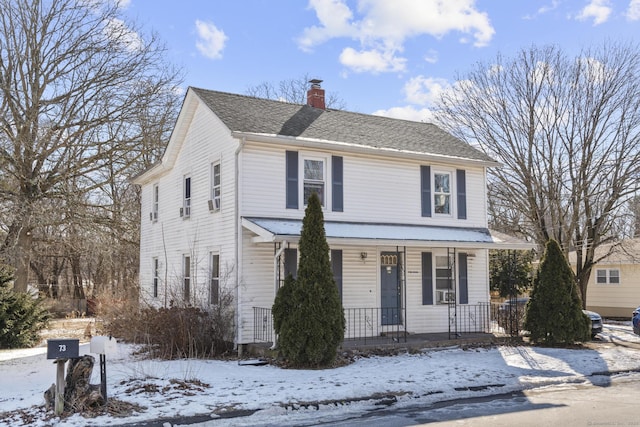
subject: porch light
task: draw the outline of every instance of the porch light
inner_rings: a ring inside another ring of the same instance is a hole
[[[361,260],[364,261],[366,260],[368,254],[366,253],[368,252],[361,252],[360,255]]]

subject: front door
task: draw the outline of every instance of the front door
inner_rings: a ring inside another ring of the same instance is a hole
[[[398,275],[398,252],[381,252],[380,272],[381,286],[381,321],[382,325],[394,325],[401,324],[401,292],[400,283]]]

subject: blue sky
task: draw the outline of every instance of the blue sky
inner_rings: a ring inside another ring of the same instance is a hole
[[[292,0],[120,0],[124,13],[142,25],[145,30],[157,32],[168,47],[168,59],[186,70],[184,85],[243,94],[251,87],[263,83],[298,78],[306,74],[323,80],[323,87],[343,99],[347,110],[370,114],[374,113],[415,120],[428,120],[428,110],[432,97],[479,62],[491,62],[499,52],[510,57],[521,49],[536,45],[555,44],[571,54],[577,54],[580,49],[610,41],[638,42],[640,35],[640,0]]]

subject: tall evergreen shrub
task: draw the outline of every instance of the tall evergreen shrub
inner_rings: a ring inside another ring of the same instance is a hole
[[[39,332],[46,327],[50,314],[44,305],[44,300],[27,293],[15,292],[10,288],[10,282],[14,279],[6,267],[0,266],[0,349],[27,348],[36,345],[40,341]]]
[[[582,311],[581,298],[578,289],[575,276],[559,246],[555,240],[550,240],[547,244],[535,278],[533,288],[527,307],[524,328],[530,332],[531,341],[550,345],[569,344],[586,341],[590,338],[591,323],[589,318]]]
[[[309,199],[303,222],[299,244],[300,258],[296,280],[289,276],[279,291],[273,306],[274,328],[278,336],[278,347],[281,354],[294,367],[327,367],[335,360],[338,348],[344,338],[345,318],[338,290],[332,272],[321,204],[317,194],[313,193]]]

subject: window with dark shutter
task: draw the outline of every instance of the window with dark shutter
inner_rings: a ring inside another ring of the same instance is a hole
[[[298,152],[294,151],[286,151],[286,209],[298,209]]]
[[[422,252],[422,305],[433,305],[433,282],[432,259],[432,252]]]
[[[430,166],[420,166],[421,192],[421,212],[423,217],[431,217],[431,170]]]
[[[340,156],[332,156],[332,210],[336,212],[343,212],[343,158]]]
[[[459,253],[458,260],[459,282],[459,304],[468,304],[468,278],[467,257],[467,253]]]
[[[457,200],[457,205],[458,219],[467,219],[466,194],[466,175],[465,170],[458,169],[456,172]]]

